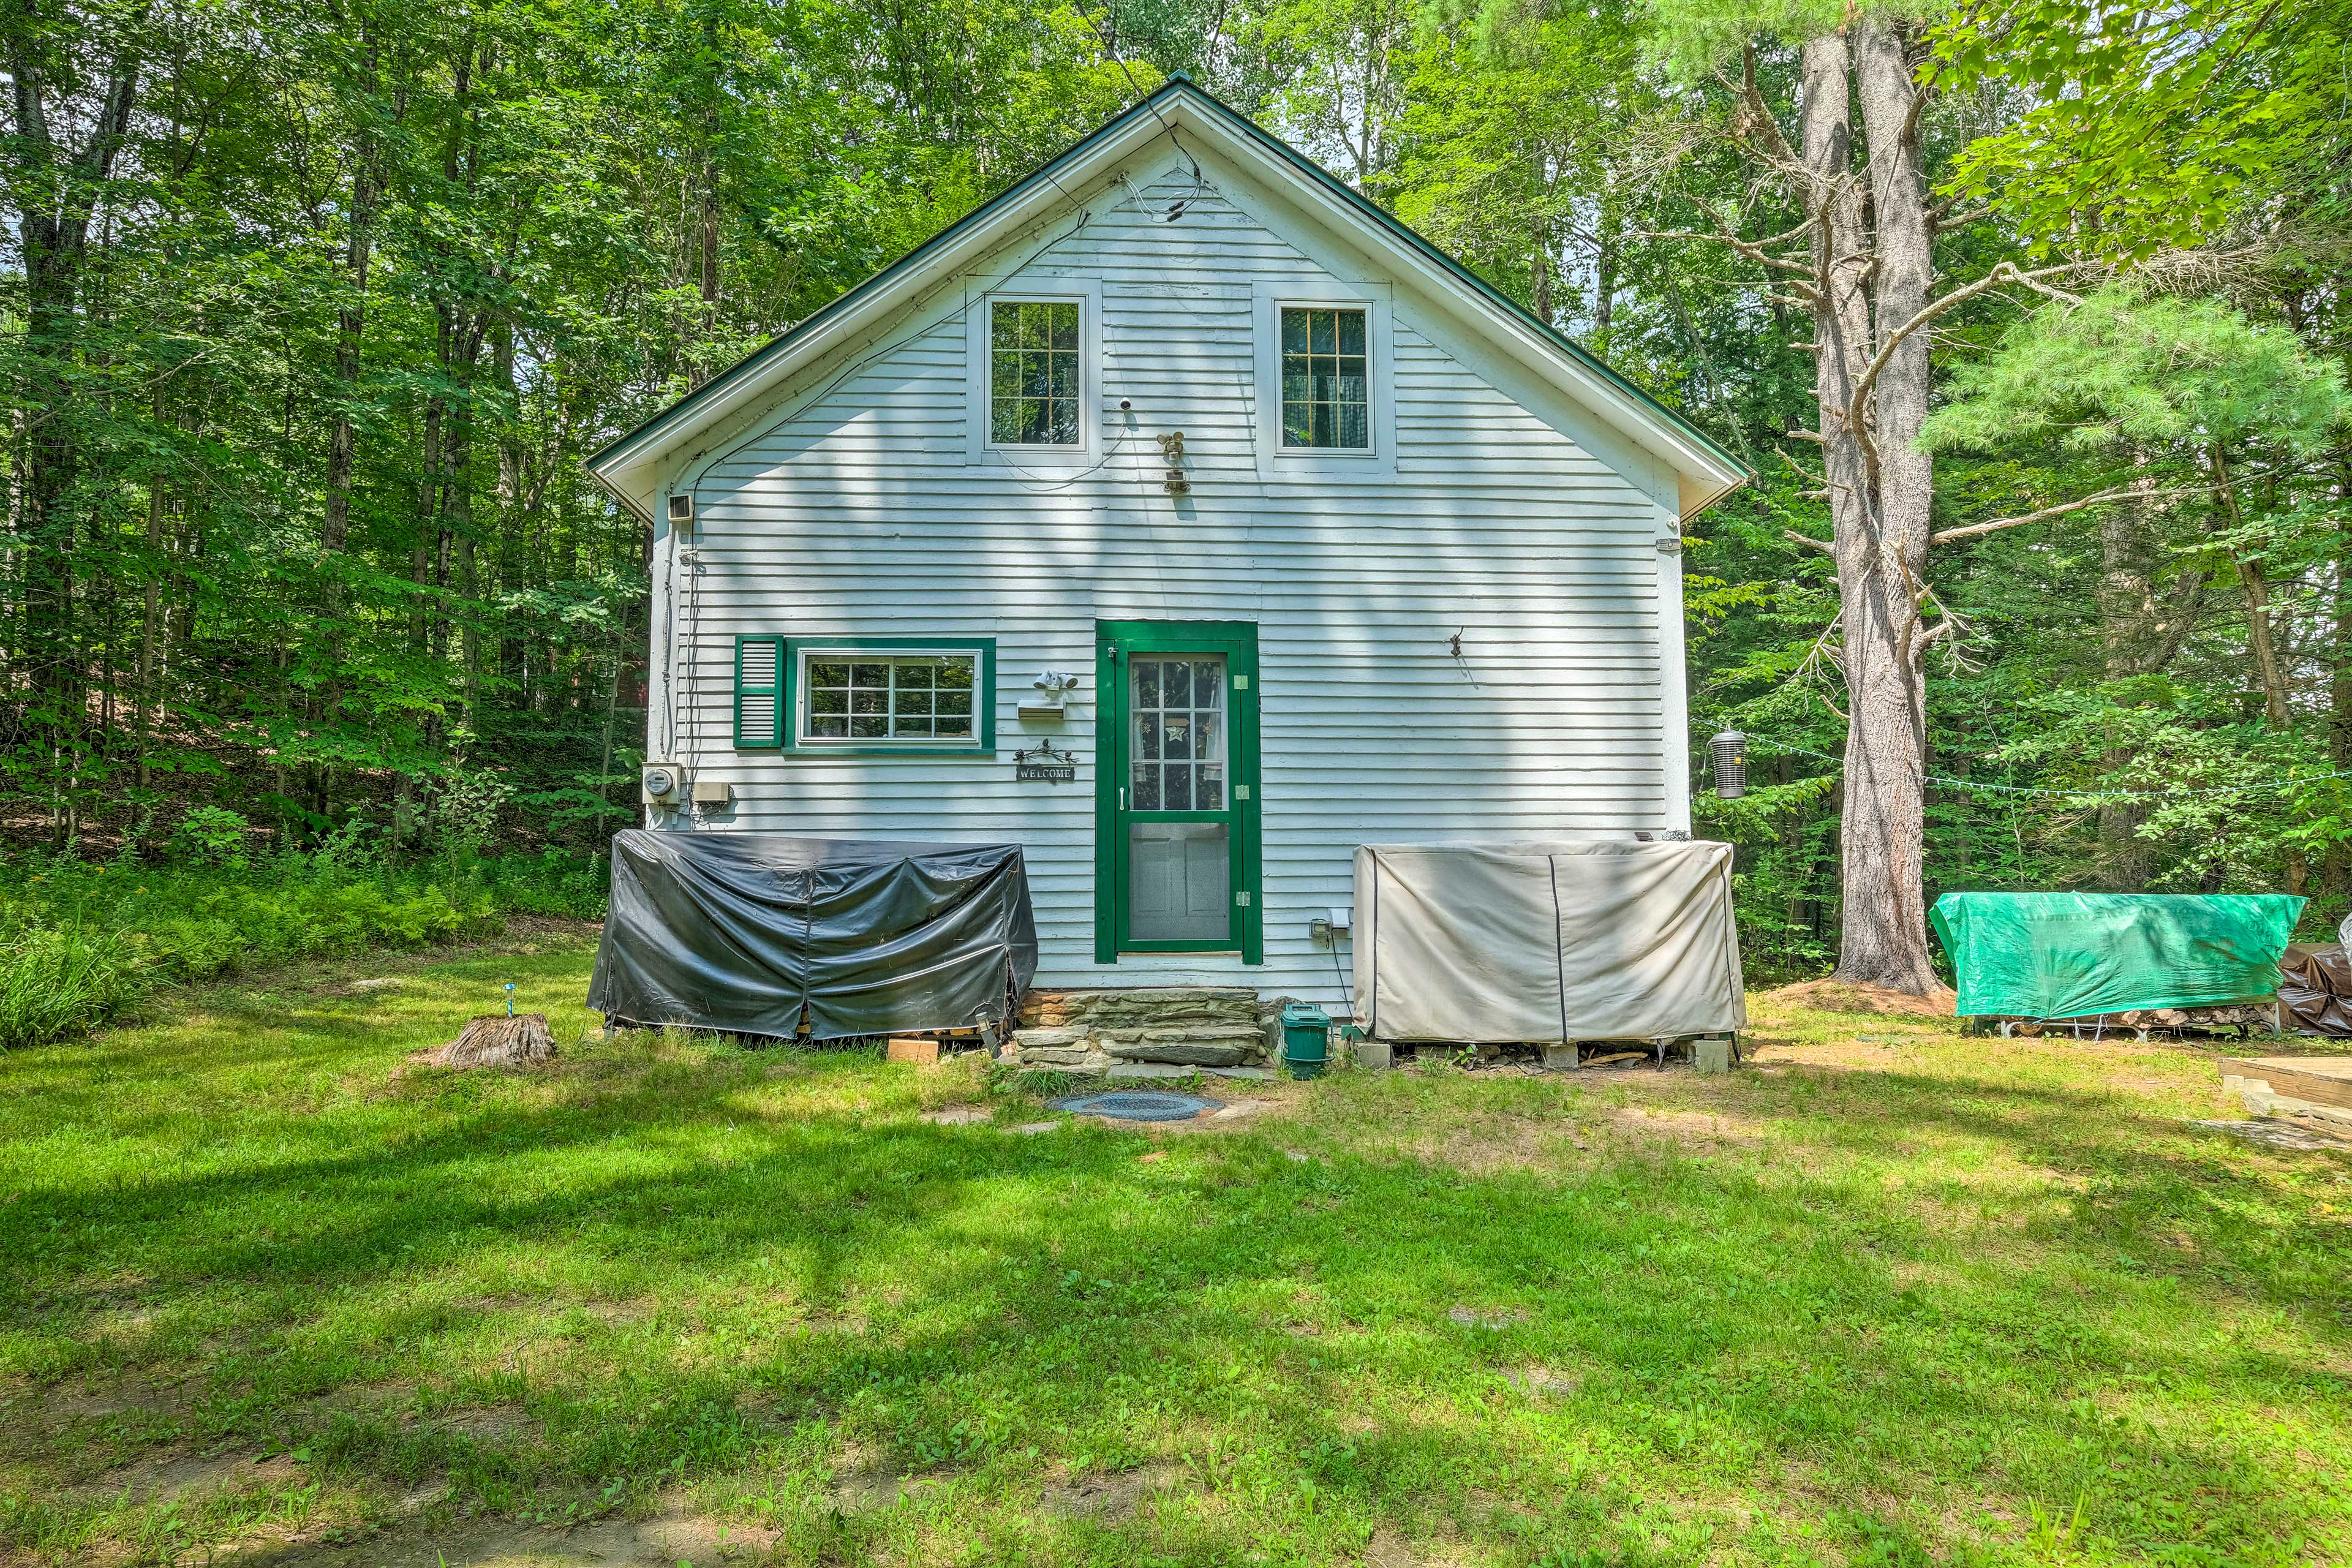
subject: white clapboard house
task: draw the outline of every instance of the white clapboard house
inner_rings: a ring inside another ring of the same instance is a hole
[[[1181,79],[591,459],[592,472],[655,530],[647,754],[682,780],[646,805],[654,829],[1023,845],[1040,931],[1042,987],[1238,985],[1339,1002],[1346,949],[1309,925],[1349,913],[1354,848],[1368,842],[1507,841],[1686,830],[1688,767],[1679,541],[1683,523],[1747,477],[1721,447],[1291,149]]]

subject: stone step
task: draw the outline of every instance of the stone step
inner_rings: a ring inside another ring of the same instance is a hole
[[[1033,992],[1024,1001],[1022,1016],[1023,1026],[1055,1027],[1084,1026],[1147,1026],[1204,1023],[1255,1024],[1263,1009],[1255,991],[1243,988],[1193,987],[1167,987],[1130,990]]]
[[[1101,1064],[1110,1059],[1105,1054],[1092,1050],[1083,1040],[1080,1044],[1069,1047],[1024,1047],[1019,1055],[1020,1065],[1068,1068]]]
[[[1102,1079],[1114,1065],[1107,1058],[1096,1057],[1078,1063],[1055,1063],[1027,1061],[1012,1064],[1017,1071],[1024,1073],[1053,1073],[1063,1077]]]
[[[1255,1033],[1192,1033],[1171,1030],[1152,1030],[1138,1040],[1108,1040],[1104,1047],[1116,1059],[1202,1066],[1237,1066],[1263,1054],[1264,1039]]]

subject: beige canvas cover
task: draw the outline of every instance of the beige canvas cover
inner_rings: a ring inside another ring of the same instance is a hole
[[[1732,847],[1722,843],[1565,840],[1534,844],[1360,847],[1355,854],[1354,1006],[1373,1038],[1392,1041],[1538,1042],[1669,1037],[1745,1027],[1744,991],[1731,901]]]

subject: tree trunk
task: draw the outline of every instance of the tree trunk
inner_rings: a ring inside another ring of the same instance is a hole
[[[368,139],[361,136],[354,156],[343,283],[346,298],[338,311],[333,413],[331,424],[321,541],[325,559],[321,597],[326,671],[321,705],[321,724],[331,730],[340,721],[344,597],[341,558],[347,548],[355,450],[352,412],[358,395],[375,199],[371,148]],[[372,42],[362,54],[361,89],[373,91],[376,51]]]
[[[1892,347],[1861,410],[1853,407],[1877,346],[1927,306],[1932,286],[1931,237],[1913,107],[1916,88],[1895,26],[1868,18],[1848,38],[1834,34],[1808,41],[1802,53],[1802,159],[1811,177],[1808,191],[1814,216],[1816,387],[1840,584],[1842,668],[1849,700],[1841,879],[1843,926],[1837,979],[1920,994],[1937,985],[1924,921],[1925,631],[1917,608],[1925,579],[1933,463],[1915,441],[1927,407],[1928,369],[1927,334],[1916,333]],[[1857,92],[1874,153],[1867,163],[1876,241],[1866,232],[1849,102],[1850,86]]]
[[[2352,517],[2339,524],[2333,602],[2333,639],[2330,702],[2329,751],[2332,770],[2341,773],[2352,770]],[[2323,864],[2321,893],[2338,898],[2352,889],[2352,847],[2339,839],[2330,843]],[[2352,452],[2339,447],[2336,456],[2337,480],[2335,489],[2338,501],[2352,497]]]
[[[1596,223],[1593,350],[1596,354],[1607,355],[1613,320],[1613,300],[1619,286],[1622,214],[1612,194],[1604,190]]]
[[[2231,549],[2248,608],[2250,652],[2256,682],[2263,697],[2266,721],[2273,729],[2284,732],[2292,726],[2292,717],[2284,669],[2276,651],[2270,617],[2268,586],[2259,562],[2245,555],[2238,545]],[[2225,526],[2234,531],[2242,521],[2225,455],[2216,447],[2209,452],[2210,468]]]
[[[25,640],[19,656],[32,682],[32,722],[49,732],[53,752],[79,749],[86,722],[85,672],[75,634],[75,520],[68,499],[79,468],[77,377],[80,320],[78,312],[92,216],[106,195],[115,160],[126,138],[142,75],[142,62],[132,46],[109,63],[103,96],[94,106],[87,139],[79,150],[59,143],[53,132],[43,44],[30,26],[8,30],[6,50],[12,125],[4,153],[16,167],[18,192],[44,194],[18,205],[18,245],[24,277],[25,400],[31,413],[22,451],[21,532]],[[76,823],[70,812],[59,814],[60,831],[69,835]]]
[[[147,554],[135,704],[136,786],[142,791],[152,787],[151,745],[152,727],[155,716],[158,638],[162,610],[163,522],[166,505],[165,489],[161,473],[150,476],[145,538]],[[153,416],[159,427],[166,421],[168,378],[159,378],[153,395]]]
[[[2098,592],[2105,680],[2113,684],[2139,673],[2138,653],[2151,595],[2139,548],[2146,531],[2142,502],[2101,508],[2100,534],[2102,566]],[[2135,893],[2144,889],[2151,868],[2149,846],[2137,835],[2147,817],[2146,805],[2136,800],[2107,798],[2098,806],[2098,882],[2106,890]],[[2132,762],[2136,750],[2112,734],[2101,760],[2102,782],[2110,784]]]

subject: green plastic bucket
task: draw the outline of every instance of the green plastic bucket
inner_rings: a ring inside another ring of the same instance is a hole
[[[1284,1060],[1295,1080],[1319,1077],[1328,1063],[1330,1018],[1321,1008],[1295,1003],[1283,1008]]]

